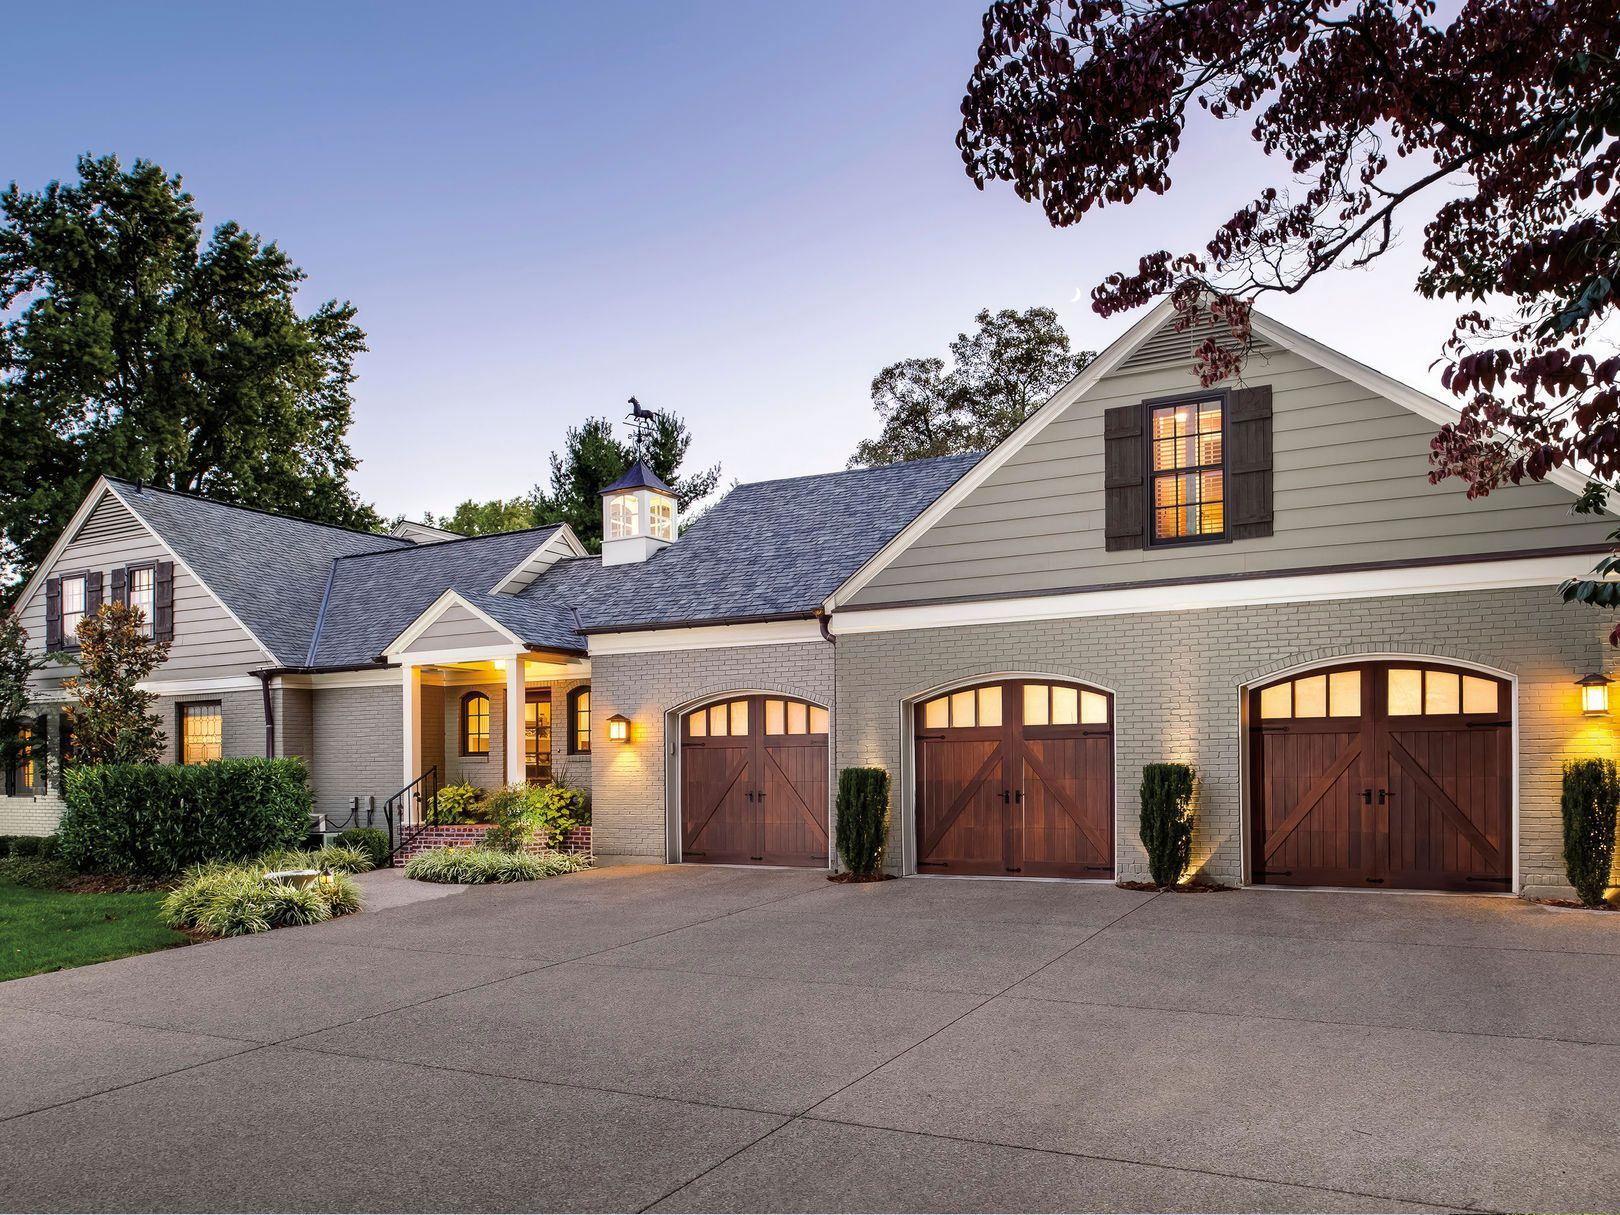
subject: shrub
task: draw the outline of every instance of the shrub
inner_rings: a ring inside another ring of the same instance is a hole
[[[374,868],[370,854],[362,849],[332,843],[317,850],[279,849],[263,854],[257,861],[261,867],[274,869],[317,869],[332,873],[364,873]]]
[[[543,786],[512,785],[495,791],[488,796],[484,807],[493,825],[485,836],[484,847],[507,852],[516,852],[543,834],[548,843],[557,843],[568,831],[589,821],[585,795],[583,790],[552,782]]]
[[[388,866],[391,856],[388,833],[380,828],[355,827],[345,830],[337,836],[336,843],[342,847],[364,849],[371,861],[371,869],[380,868]]]
[[[482,805],[484,790],[480,787],[465,783],[443,787],[437,794],[438,821],[445,824],[467,824],[491,821],[483,816],[484,811]]]
[[[17,836],[10,839],[9,855],[13,857],[34,857],[38,855],[43,837],[31,836]]]
[[[156,875],[175,874],[190,865],[213,860],[240,860],[297,844],[306,836],[313,799],[302,759],[241,758],[196,765],[89,765],[69,767],[65,775],[66,810],[60,829],[60,853],[65,861],[82,869]]]
[[[313,884],[296,887],[265,879],[266,864],[227,865],[217,863],[194,867],[162,904],[163,921],[173,928],[199,931],[212,936],[235,936],[267,931],[272,928],[322,922],[333,917],[360,910],[359,889],[348,875],[334,875],[330,885]]]
[[[9,883],[19,886],[40,889],[58,889],[77,876],[75,872],[56,860],[39,855],[31,856],[12,856],[0,860],[0,883]]]
[[[1157,763],[1144,766],[1140,797],[1140,836],[1148,855],[1150,872],[1155,885],[1170,888],[1182,879],[1190,860],[1194,818],[1192,807],[1195,773],[1191,766],[1178,763]]]
[[[535,880],[584,869],[591,865],[588,858],[555,852],[547,852],[536,855],[478,847],[465,848],[447,847],[425,851],[414,856],[405,865],[405,876],[412,879],[433,882],[467,884],[496,883]]]
[[[60,853],[60,835],[54,833],[40,838],[36,854],[42,859],[55,859]]]
[[[1581,902],[1590,907],[1602,906],[1612,870],[1616,841],[1616,818],[1620,800],[1620,780],[1614,760],[1589,759],[1567,762],[1564,767],[1561,807],[1566,873]]]
[[[853,874],[865,877],[877,873],[881,868],[887,841],[889,818],[890,785],[888,772],[881,768],[845,768],[840,773],[836,804],[836,830],[838,851],[846,869]]]

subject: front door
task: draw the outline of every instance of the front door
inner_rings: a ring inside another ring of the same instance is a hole
[[[1487,674],[1424,663],[1392,661],[1343,665],[1291,677],[1250,694],[1253,789],[1254,881],[1272,884],[1501,891],[1511,888],[1512,726],[1510,684]]]
[[[921,873],[1110,878],[1114,872],[1111,696],[1069,683],[1014,680],[986,684],[930,699],[915,709],[917,863]]]
[[[690,711],[681,718],[681,775],[682,859],[694,862],[825,867],[828,863],[828,711],[795,699],[764,696],[741,696]]]
[[[552,778],[551,755],[551,706],[549,689],[540,688],[527,690],[525,705],[524,739],[526,780],[529,785],[547,785]]]

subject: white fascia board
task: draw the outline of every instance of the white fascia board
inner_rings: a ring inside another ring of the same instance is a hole
[[[984,482],[1070,406],[1122,363],[1175,312],[1168,298],[1158,304],[1113,343],[1104,349],[1081,373],[1061,389],[908,524],[826,599],[822,607],[828,614],[854,596],[916,540]]]
[[[83,500],[24,588],[11,610],[11,614],[19,618],[48,579],[66,547],[71,543],[105,495],[113,491],[105,477],[98,477]]]
[[[587,637],[590,656],[611,655],[801,643],[823,640],[818,621],[811,619],[610,633],[593,633]]]
[[[583,557],[588,555],[587,551],[567,523],[558,525],[556,531],[492,586],[491,594],[517,594],[530,585],[557,561],[567,557]],[[529,566],[540,558],[545,560],[539,569],[530,571]]]
[[[1127,587],[1030,597],[850,610],[835,615],[828,624],[834,636],[921,629],[1252,606],[1557,585],[1567,578],[1584,576],[1589,557],[1565,555],[1455,564],[1306,574],[1191,584]]]
[[[402,652],[412,644],[451,606],[460,606],[507,639],[517,649],[524,649],[525,643],[516,634],[452,588],[445,591],[426,608],[412,623],[384,648],[383,654],[390,662],[402,658]],[[411,656],[412,664],[420,665],[420,656]]]
[[[176,697],[243,692],[260,692],[262,688],[261,680],[254,676],[228,676],[214,678],[204,677],[186,680],[144,680],[137,685],[140,689],[162,696]]]
[[[331,689],[382,686],[397,686],[402,682],[403,674],[401,668],[379,668],[375,670],[362,670],[290,674],[274,677],[273,684],[289,689]]]
[[[526,656],[526,651],[520,646],[508,647],[467,647],[402,654],[394,659],[402,668],[418,668],[428,666],[449,665],[482,662],[513,661]]]

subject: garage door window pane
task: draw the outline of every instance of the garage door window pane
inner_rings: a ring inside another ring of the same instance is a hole
[[[688,720],[689,736],[696,738],[707,737],[707,712],[702,709],[689,715]]]
[[[948,700],[943,697],[927,702],[924,707],[924,723],[926,728],[935,729],[948,727],[949,721]]]
[[[1329,715],[1335,717],[1358,717],[1361,712],[1361,675],[1359,671],[1341,671],[1329,674]]]
[[[1294,686],[1294,716],[1304,718],[1327,717],[1327,678],[1323,675],[1316,675],[1296,680]]]
[[[1463,681],[1462,701],[1463,713],[1494,713],[1498,711],[1499,703],[1499,685],[1493,680],[1469,676],[1464,676]]]
[[[981,725],[991,727],[999,727],[1002,723],[1002,688],[998,685],[981,688],[978,692],[978,718]]]
[[[1049,725],[1049,685],[1039,684],[1029,684],[1024,686],[1024,725]]]
[[[765,731],[767,735],[781,735],[786,732],[785,711],[785,702],[773,699],[765,701]]]
[[[1461,712],[1460,678],[1456,673],[1430,670],[1425,673],[1425,687],[1424,710],[1426,714],[1452,715]]]
[[[720,737],[727,735],[726,705],[720,704],[711,707],[708,712],[709,720],[709,735]]]
[[[802,735],[808,732],[807,718],[808,718],[807,706],[801,702],[787,702],[787,732],[791,735]]]
[[[1107,697],[1101,694],[1084,690],[1081,694],[1080,706],[1081,710],[1080,719],[1082,724],[1108,724],[1108,704]]]
[[[1079,723],[1079,698],[1077,689],[1060,685],[1052,687],[1052,725],[1074,725]]]
[[[972,690],[954,693],[951,698],[951,718],[953,727],[970,727],[976,725],[975,696]]]
[[[1417,669],[1391,668],[1388,673],[1388,711],[1391,716],[1408,716],[1421,714],[1423,710],[1422,680],[1423,672]]]
[[[1263,719],[1283,719],[1291,716],[1291,684],[1285,681],[1262,689],[1260,696],[1260,711]]]
[[[746,701],[730,701],[729,709],[730,735],[735,736],[745,736],[749,733],[748,720],[748,705]]]
[[[811,706],[809,713],[809,733],[814,734],[827,734],[829,730],[829,715],[827,710]]]

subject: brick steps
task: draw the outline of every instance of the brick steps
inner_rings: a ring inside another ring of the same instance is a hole
[[[466,847],[482,844],[484,835],[490,828],[488,824],[457,824],[459,825],[411,827],[405,828],[405,842],[393,858],[395,867],[403,866],[413,855],[436,848],[449,846]],[[576,854],[591,854],[593,836],[589,825],[569,831],[562,839],[559,851]],[[549,844],[543,837],[524,847],[525,852],[538,853],[546,849]]]

